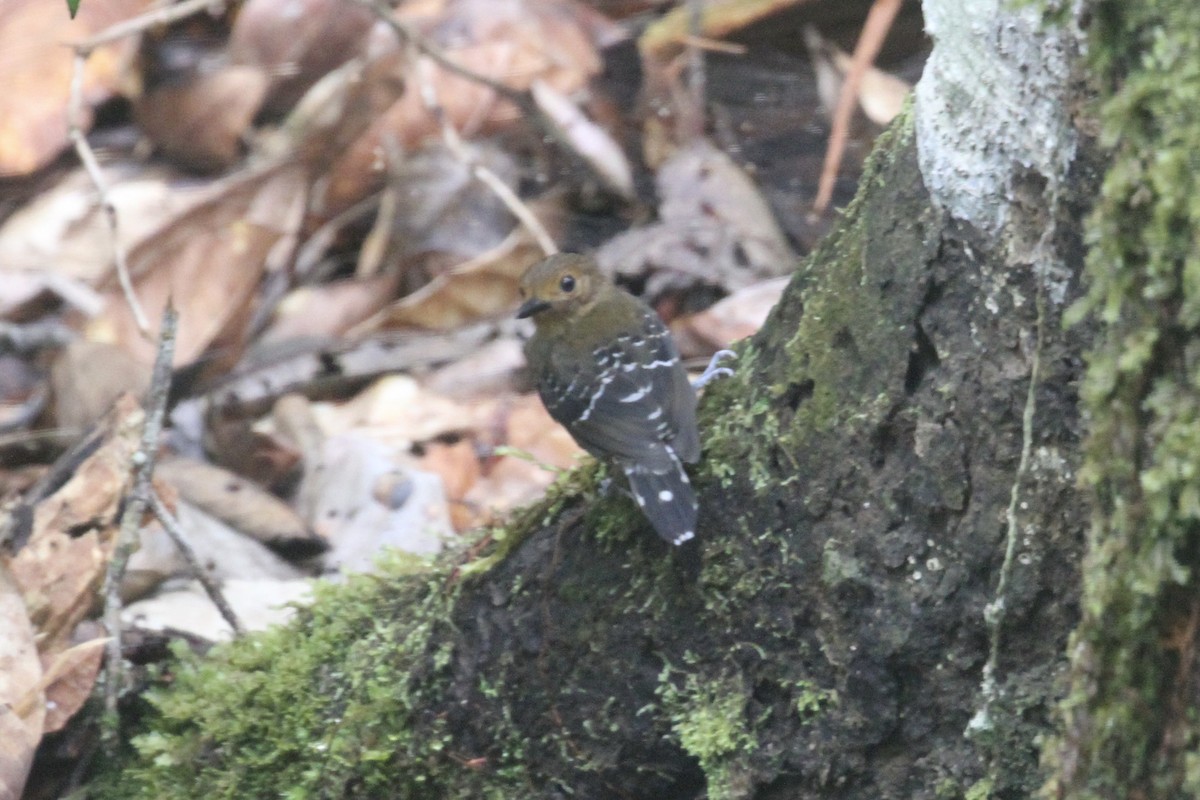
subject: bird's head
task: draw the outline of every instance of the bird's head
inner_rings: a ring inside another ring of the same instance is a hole
[[[594,301],[605,284],[606,280],[593,260],[586,256],[565,253],[551,256],[532,266],[521,279],[519,289],[522,302],[517,314],[518,318],[536,317],[534,321],[565,318]]]

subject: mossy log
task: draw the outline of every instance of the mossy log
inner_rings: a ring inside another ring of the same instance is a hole
[[[575,470],[483,546],[448,555],[434,568],[397,559],[380,575],[329,588],[289,626],[174,665],[167,682],[128,710],[129,747],[91,785],[99,797],[699,798],[1031,798],[1176,798],[1200,793],[1195,644],[1200,618],[1196,331],[1200,317],[1200,207],[1194,148],[1200,137],[1200,20],[1189,0],[1083,3],[1090,21],[1087,64],[1067,45],[1046,50],[1041,25],[1001,18],[998,4],[926,0],[927,16],[952,40],[924,95],[921,136],[907,115],[881,140],[839,229],[803,263],[763,330],[741,347],[736,377],[710,387],[701,405],[704,457],[692,474],[701,499],[698,578],[654,536],[627,499],[600,495],[598,467]],[[1063,158],[1061,121],[1081,86],[1100,91],[1099,121],[1080,113],[1107,152],[1085,141],[1078,157]],[[988,90],[964,103],[977,42],[997,50],[1001,66]],[[995,93],[1043,65],[1035,54],[1054,51],[1053,66],[1000,104]],[[1023,104],[1038,100],[1047,151],[1021,127]],[[971,140],[962,109],[995,111],[985,141]],[[961,135],[962,148],[940,162],[926,137]],[[1079,299],[1085,235],[1089,292],[1066,327],[1063,310]],[[962,154],[978,153],[976,177],[961,181]],[[1019,254],[1055,254],[1031,266]],[[1082,406],[1092,427],[1084,447]]]
[[[1088,509],[1075,480],[1081,434],[1075,389],[1081,373],[1082,327],[1064,330],[1031,271],[1002,267],[985,242],[932,207],[918,167],[910,117],[881,140],[856,200],[828,241],[803,263],[761,333],[741,346],[737,375],[708,389],[701,410],[705,456],[692,475],[701,499],[698,579],[655,537],[626,498],[599,495],[599,467],[578,469],[491,539],[480,569],[451,554],[432,570],[398,560],[378,575],[328,589],[287,628],[228,645],[206,660],[183,659],[169,683],[138,705],[131,747],[93,783],[100,797],[686,798],[871,798],[1028,797],[1040,783],[1038,734],[1048,730],[1068,636],[1078,616],[1078,571]]]

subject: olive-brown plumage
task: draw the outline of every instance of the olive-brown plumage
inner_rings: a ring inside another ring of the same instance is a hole
[[[537,330],[524,347],[529,367],[546,408],[590,454],[618,464],[626,474],[635,500],[661,538],[678,545],[694,537],[697,511],[696,497],[681,462],[696,462],[700,451],[696,420],[696,396],[668,330],[649,306],[615,286],[587,256],[559,253],[531,267],[520,283],[523,301],[518,317],[532,317]]]

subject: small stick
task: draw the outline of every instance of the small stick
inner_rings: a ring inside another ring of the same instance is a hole
[[[94,49],[122,38],[141,32],[150,28],[169,24],[208,9],[215,16],[223,12],[225,7],[225,0],[184,0],[176,4],[164,6],[115,24],[93,36],[74,45],[75,51],[84,53],[85,57]]]
[[[696,129],[688,133],[701,137],[704,132],[706,85],[705,51],[697,43],[703,33],[704,0],[688,0],[689,9],[688,34],[684,43],[687,56],[688,88],[691,94],[692,112],[695,117],[693,124]]]
[[[149,499],[152,511],[183,556],[189,567],[223,617],[230,626],[235,636],[239,636],[245,632],[231,607],[226,600],[219,585],[201,564],[195,552],[187,541],[178,521],[166,506],[157,492],[151,489]]]
[[[819,182],[818,192],[813,205],[813,213],[820,214],[826,210],[831,200],[835,181],[844,153],[851,118],[858,101],[858,95],[863,76],[878,54],[901,6],[902,0],[875,0],[869,12],[853,54],[852,63],[842,86],[832,123],[829,142]]]
[[[119,592],[120,584],[137,541],[139,528],[152,494],[152,477],[157,446],[162,429],[170,386],[178,315],[169,300],[163,312],[158,350],[145,402],[146,416],[139,447],[132,457],[134,473],[133,484],[121,518],[117,539],[104,581],[104,623],[109,635],[104,686],[104,714],[101,733],[102,742],[110,754],[114,754],[118,743],[119,721],[117,702],[124,676],[124,666],[121,644],[121,619],[122,603]]]
[[[390,27],[401,43],[413,47],[450,72],[491,89],[505,99],[526,111],[533,104],[528,92],[517,90],[461,65],[439,48],[431,43],[406,23],[395,18],[390,7],[380,0],[356,0],[375,12],[378,18]]]
[[[421,100],[440,126],[443,140],[451,153],[470,169],[472,176],[488,187],[530,233],[546,256],[559,252],[557,245],[536,215],[532,211],[493,170],[477,162],[470,154],[457,130],[450,124],[436,91],[425,72],[418,67],[414,72],[418,76]],[[420,52],[425,53],[416,40],[407,40],[408,44]]]
[[[125,251],[120,234],[118,215],[99,164],[83,132],[81,122],[83,105],[82,94],[83,74],[89,51],[77,45],[73,63],[68,114],[68,135],[81,162],[98,193],[98,200],[104,212],[112,241],[113,256],[119,284],[133,315],[136,325],[143,336],[149,338],[149,325],[143,309],[135,294],[129,274]]]

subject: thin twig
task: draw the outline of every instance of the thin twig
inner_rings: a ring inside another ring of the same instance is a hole
[[[459,133],[450,122],[438,97],[436,89],[424,71],[418,67],[413,71],[419,82],[419,92],[424,105],[440,126],[443,140],[448,150],[468,168],[474,178],[489,188],[506,207],[530,233],[544,254],[548,256],[558,252],[557,244],[536,215],[495,172],[475,159],[463,141]],[[408,39],[404,43],[423,54],[427,54],[416,39]]]
[[[413,47],[445,69],[459,76],[487,87],[524,110],[528,110],[534,105],[528,92],[515,89],[503,83],[476,72],[460,64],[406,23],[395,18],[390,7],[380,0],[355,0],[374,11],[378,18],[389,26],[403,45]]]
[[[130,279],[124,246],[120,234],[118,215],[99,164],[83,132],[82,125],[83,102],[82,95],[83,74],[89,50],[77,46],[73,63],[68,114],[68,134],[78,156],[98,193],[98,199],[105,216],[111,236],[114,261],[119,284],[133,315],[136,325],[143,336],[149,338],[149,325],[144,312],[136,296]]]
[[[544,255],[548,256],[559,252],[556,242],[533,212],[517,195],[494,171],[470,158],[464,149],[462,157],[466,158],[473,176],[489,188],[505,206],[525,227],[534,238]]]
[[[858,97],[862,79],[880,51],[895,18],[900,9],[902,0],[875,0],[864,23],[863,29],[855,48],[851,65],[843,83],[832,122],[830,136],[813,210],[817,214],[823,213],[830,203],[837,175],[844,153],[851,117],[858,103]]]
[[[705,52],[697,43],[703,33],[704,0],[689,0],[689,26],[688,35],[685,41],[685,49],[687,56],[688,88],[691,94],[693,112],[696,116],[696,135],[702,135],[704,128],[706,85]]]
[[[151,509],[184,558],[192,572],[223,617],[233,630],[235,636],[240,636],[244,631],[231,607],[226,600],[219,585],[201,564],[195,552],[187,541],[179,522],[163,502],[159,494],[151,489],[149,497]]]
[[[490,89],[503,99],[517,106],[525,119],[536,127],[540,132],[571,152],[576,150],[557,129],[556,125],[540,107],[530,90],[516,89],[462,65],[406,23],[396,18],[383,0],[355,0],[373,11],[380,20],[390,27],[402,46],[416,51],[449,72]],[[467,156],[466,161],[475,177],[493,190],[504,204],[532,234],[542,250],[548,255],[558,252],[557,246],[533,213],[492,170],[475,162]],[[423,102],[441,125],[445,142],[457,156],[467,155],[460,141],[457,145],[448,138],[446,132],[453,129],[447,121],[431,85],[427,79],[419,77]],[[457,130],[452,138],[457,139]]]
[[[144,337],[150,338],[149,324],[145,313],[135,294],[129,272],[124,245],[121,238],[118,215],[100,166],[83,132],[83,78],[86,62],[93,51],[99,47],[157,26],[166,25],[205,10],[217,14],[224,10],[226,0],[184,0],[174,5],[167,5],[113,25],[90,38],[73,44],[74,55],[68,111],[68,135],[79,158],[96,189],[112,238],[113,257],[119,285],[139,330]]]
[[[121,518],[117,539],[105,576],[104,589],[104,623],[110,638],[107,648],[107,663],[104,687],[104,717],[101,735],[105,748],[113,755],[118,742],[119,721],[117,703],[124,676],[121,642],[121,621],[122,603],[119,590],[130,557],[135,548],[142,519],[150,502],[152,491],[151,482],[158,442],[161,433],[171,381],[178,315],[169,300],[163,312],[158,350],[145,403],[146,417],[139,446],[132,458],[134,471],[133,484]]]
[[[214,16],[224,12],[225,0],[184,0],[176,4],[163,6],[127,20],[115,24],[93,36],[74,45],[75,51],[87,54],[98,47],[154,27],[167,25],[208,9]]]

